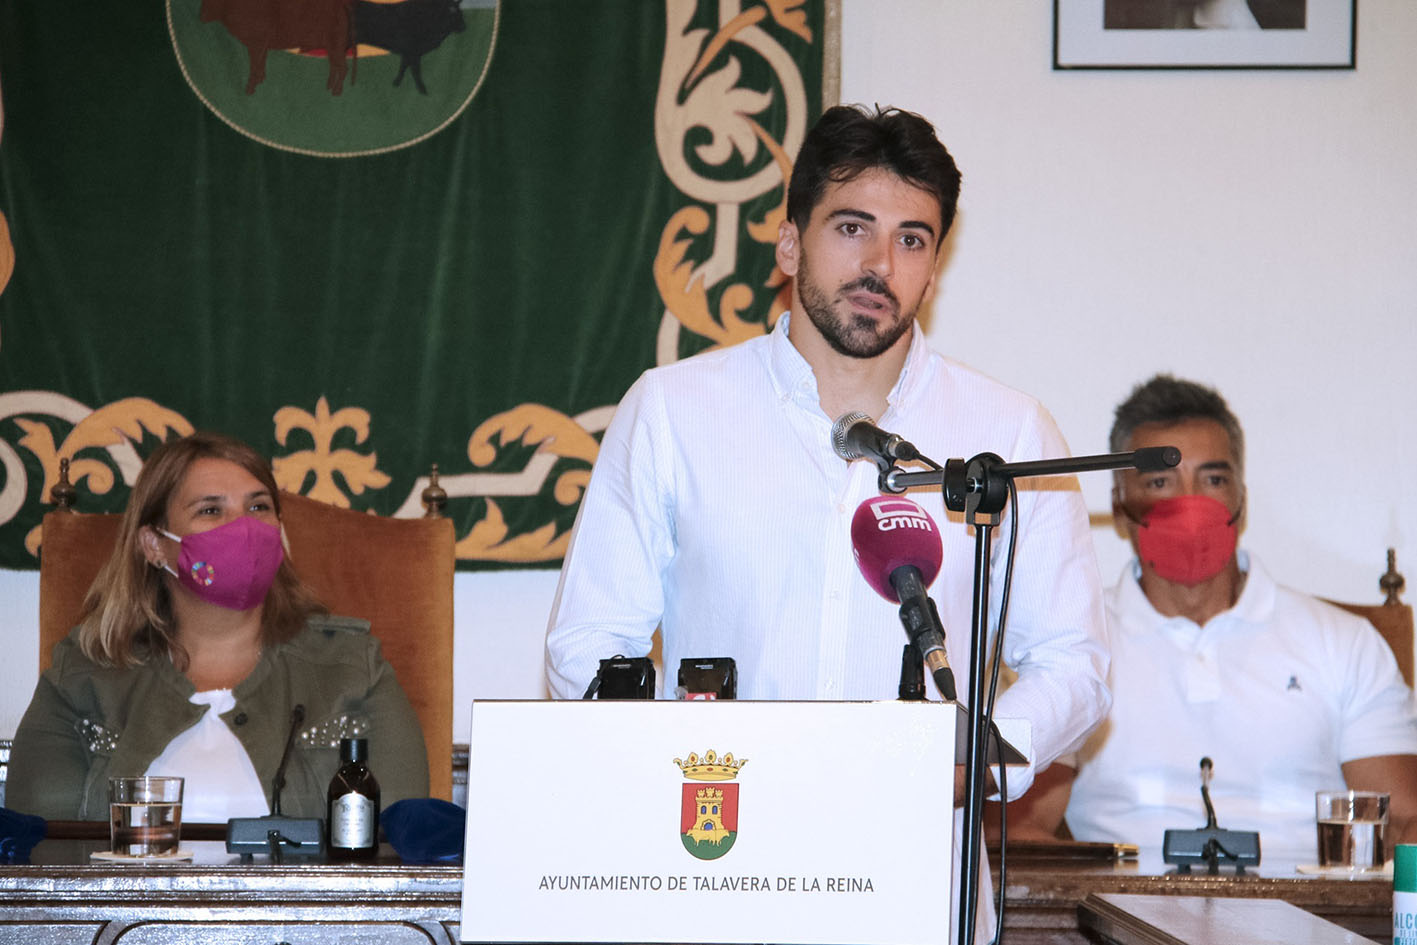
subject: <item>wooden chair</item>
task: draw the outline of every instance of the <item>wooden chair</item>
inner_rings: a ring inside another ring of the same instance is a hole
[[[1412,606],[1401,602],[1399,596],[1405,584],[1405,579],[1395,568],[1395,549],[1389,548],[1387,552],[1387,570],[1379,579],[1379,588],[1386,595],[1383,603],[1370,605],[1354,604],[1329,600],[1328,603],[1368,620],[1380,633],[1392,649],[1403,677],[1410,688],[1414,682],[1414,637],[1414,614]]]
[[[431,797],[452,798],[453,618],[454,528],[451,520],[435,515],[418,519],[385,518],[337,507],[295,494],[281,493],[283,521],[290,548],[290,558],[298,573],[333,613],[367,619],[419,718],[427,745]],[[76,624],[82,601],[116,540],[119,514],[80,514],[63,507],[44,517],[40,561],[40,671],[49,666],[53,646]],[[425,491],[425,501],[437,505],[436,485]]]

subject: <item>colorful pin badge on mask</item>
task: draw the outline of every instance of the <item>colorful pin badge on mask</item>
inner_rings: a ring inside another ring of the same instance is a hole
[[[209,586],[214,582],[215,570],[213,565],[204,561],[199,561],[192,564],[191,571],[193,580],[199,583],[203,586]]]

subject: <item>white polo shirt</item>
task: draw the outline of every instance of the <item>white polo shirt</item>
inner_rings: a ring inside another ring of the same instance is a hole
[[[1367,621],[1275,583],[1254,558],[1241,551],[1238,562],[1248,578],[1237,605],[1200,626],[1185,618],[1164,618],[1154,610],[1141,591],[1135,561],[1107,594],[1113,703],[1109,717],[1084,744],[1066,818],[1076,839],[1127,842],[1159,849],[1165,829],[1203,827],[1206,817],[1200,790],[1199,759],[1208,755],[1214,764],[1211,794],[1220,827],[1260,831],[1262,851],[1311,861],[1315,855],[1314,793],[1344,786],[1343,762],[1373,756],[1417,753],[1417,729],[1412,694],[1403,681],[1388,645]]]

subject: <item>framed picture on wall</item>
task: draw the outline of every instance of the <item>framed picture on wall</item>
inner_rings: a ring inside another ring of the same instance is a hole
[[[1355,69],[1357,0],[1054,0],[1053,69]]]

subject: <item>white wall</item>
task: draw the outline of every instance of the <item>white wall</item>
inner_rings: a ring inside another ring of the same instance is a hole
[[[1409,0],[1363,0],[1356,71],[1205,71],[1051,72],[1051,4],[1008,0],[844,0],[842,100],[899,104],[930,117],[965,174],[960,216],[929,332],[936,347],[1039,397],[1051,407],[1075,453],[1104,452],[1113,408],[1136,382],[1164,369],[1215,385],[1229,399],[1247,434],[1248,528],[1242,539],[1282,581],[1340,599],[1375,602],[1388,545],[1417,588],[1417,121],[1417,5]],[[1111,582],[1130,553],[1105,527],[1096,531],[1104,579]],[[1109,512],[1109,476],[1094,474],[1083,483],[1092,511]]]
[[[1385,548],[1392,544],[1417,590],[1417,151],[1417,4],[1409,0],[1363,0],[1357,72],[1051,72],[1051,5],[1036,0],[843,0],[842,100],[900,104],[933,120],[966,175],[961,210],[929,335],[937,347],[1045,400],[1077,452],[1103,452],[1112,409],[1136,381],[1165,369],[1219,386],[1247,428],[1250,523],[1244,539],[1285,582],[1343,599],[1375,601]],[[557,577],[553,571],[458,575],[455,736],[465,740],[471,697],[540,697],[543,629]],[[12,733],[35,682],[38,581],[33,572],[0,572],[0,645],[7,656],[0,693],[0,737]],[[1097,530],[1104,579],[1117,575],[1128,551],[1106,528]],[[1108,512],[1108,477],[1085,479],[1090,509]]]

